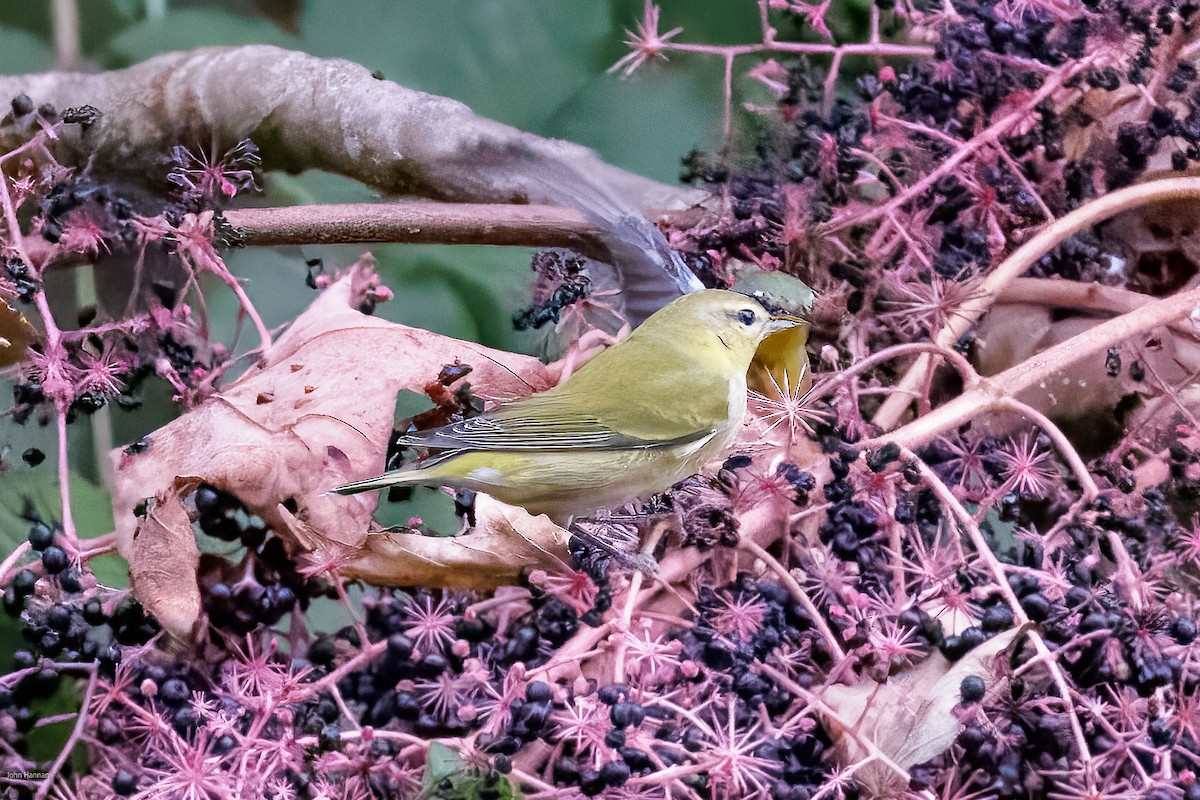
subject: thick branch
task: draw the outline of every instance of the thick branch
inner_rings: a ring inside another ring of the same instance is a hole
[[[1152,296],[1119,287],[1052,278],[1017,278],[1004,288],[997,300],[997,304],[1031,304],[1082,311],[1099,311],[1119,314],[1125,313],[1155,300]]]
[[[60,109],[89,103],[104,115],[85,129],[67,125],[56,154],[71,163],[90,164],[92,172],[159,189],[165,174],[164,160],[173,145],[223,149],[249,137],[261,148],[265,168],[298,172],[317,168],[354,178],[388,194],[414,194],[449,201],[566,203],[571,187],[548,180],[542,170],[551,166],[579,177],[585,186],[601,187],[635,208],[682,208],[694,201],[695,192],[649,180],[604,163],[591,150],[568,142],[545,139],[474,114],[464,104],[373,78],[366,68],[345,60],[321,58],[268,46],[249,46],[164,54],[124,70],[99,73],[54,73],[0,77],[0,98],[26,93],[38,104],[48,103]],[[9,132],[9,148],[20,134]]]
[[[1083,283],[1069,280],[1042,278],[1017,278],[1002,291],[997,300],[997,305],[1012,304],[1024,304],[1079,311],[1104,312],[1115,315],[1123,314],[1156,300],[1154,296],[1114,286],[1108,286],[1096,283]],[[1175,323],[1169,326],[1175,332],[1193,339],[1200,338],[1195,327],[1185,323]]]

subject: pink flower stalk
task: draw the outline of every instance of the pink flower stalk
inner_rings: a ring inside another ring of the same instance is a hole
[[[172,168],[167,180],[181,190],[186,197],[207,201],[232,199],[239,192],[248,189],[257,190],[254,171],[262,164],[257,148],[250,140],[244,140],[223,154],[221,158],[215,161],[202,151],[198,155],[182,145],[172,148]]]
[[[1050,460],[1051,453],[1041,449],[1036,435],[1026,432],[1018,439],[1010,441],[998,454],[1003,465],[1004,485],[1020,494],[1035,497],[1045,497],[1050,481],[1058,475]]]
[[[435,603],[429,594],[422,594],[419,598],[415,597],[409,599],[401,608],[401,614],[406,620],[403,626],[405,633],[412,638],[417,648],[425,653],[438,652],[451,645],[455,639],[455,626],[459,616],[451,604],[444,598]]]
[[[110,234],[108,227],[111,223],[96,218],[102,212],[89,208],[82,208],[69,213],[59,243],[64,251],[79,254],[95,260],[102,252],[107,253],[111,251],[106,240]]]
[[[565,569],[562,573],[550,574],[544,570],[536,570],[529,575],[529,583],[558,598],[581,614],[593,608],[598,591],[597,587],[588,574],[578,569]]]
[[[832,40],[832,34],[825,21],[825,16],[831,6],[832,0],[826,0],[816,5],[786,0],[770,0],[770,6],[773,10],[789,12],[803,17],[811,28],[822,37],[828,40]]]
[[[627,38],[625,42],[632,52],[623,57],[608,69],[609,73],[620,71],[626,77],[631,75],[644,64],[655,59],[666,59],[665,51],[669,41],[684,30],[681,26],[661,34],[658,31],[661,8],[645,0],[642,21],[637,25],[637,32],[626,30]]]
[[[69,354],[60,339],[52,343],[47,341],[44,351],[31,350],[29,354],[30,372],[40,383],[43,394],[54,402],[62,412],[71,405],[81,392],[80,380],[82,375],[81,371],[71,363]]]

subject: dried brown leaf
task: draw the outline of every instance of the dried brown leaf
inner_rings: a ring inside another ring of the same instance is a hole
[[[917,666],[891,677],[883,684],[868,680],[852,685],[833,685],[822,694],[825,705],[833,712],[828,720],[838,763],[846,767],[870,758],[871,752],[859,740],[866,740],[905,771],[943,753],[959,734],[961,724],[952,712],[960,702],[960,683],[971,674],[982,677],[989,692],[1002,688],[1004,670],[995,668],[993,661],[1009,648],[1023,630],[1018,628],[999,634],[952,663],[936,650]],[[874,760],[854,773],[857,781],[875,797],[897,797],[906,787],[904,780],[890,766]]]
[[[429,583],[450,588],[491,589],[516,582],[521,576],[538,567],[549,569],[562,566],[569,533],[542,515],[533,517],[521,508],[506,505],[481,494],[476,501],[476,526],[466,534],[455,537],[432,537],[406,532],[383,532],[371,535],[343,572],[347,577],[360,578],[373,583],[397,583],[392,577],[398,564],[418,560],[426,565],[426,579]]]
[[[421,542],[386,548],[379,537],[368,538],[378,494],[345,497],[326,494],[332,487],[381,472],[392,427],[395,398],[400,390],[420,391],[447,364],[458,361],[472,366],[471,380],[478,393],[503,400],[546,388],[550,382],[542,364],[533,358],[496,351],[359,313],[355,289],[373,266],[367,258],[326,291],[280,337],[261,362],[219,394],[149,436],[143,451],[135,455],[114,450],[114,515],[120,552],[131,554],[138,522],[132,511],[143,498],[164,493],[182,475],[231,492],[297,549],[324,551],[359,576],[389,583],[434,585],[463,579],[441,565],[469,563],[468,546],[455,544],[453,539],[426,537]],[[484,572],[499,560],[480,549],[483,564],[466,573],[481,586],[499,581]],[[156,529],[153,534],[175,540],[192,531],[185,517],[171,516],[171,531]],[[386,564],[377,553],[388,552]]]
[[[169,487],[156,493],[145,514],[137,523],[128,546],[122,551],[129,562],[131,587],[134,594],[165,630],[183,638],[190,632],[199,615],[201,599],[196,579],[199,554],[187,512],[180,497],[193,490],[196,481],[181,478]]]

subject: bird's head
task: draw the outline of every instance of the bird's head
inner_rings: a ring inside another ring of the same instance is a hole
[[[688,294],[674,301],[651,317],[643,326],[651,324],[681,341],[711,342],[715,345],[714,354],[719,354],[743,369],[747,367],[760,343],[772,333],[805,324],[803,320],[793,316],[771,312],[755,298],[732,291],[712,289]]]

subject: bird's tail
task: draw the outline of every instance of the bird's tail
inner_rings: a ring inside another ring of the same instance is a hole
[[[410,469],[402,469],[389,472],[372,478],[358,481],[343,485],[330,490],[332,494],[349,495],[397,486],[419,485],[429,480],[429,474],[421,475],[422,470]]]

